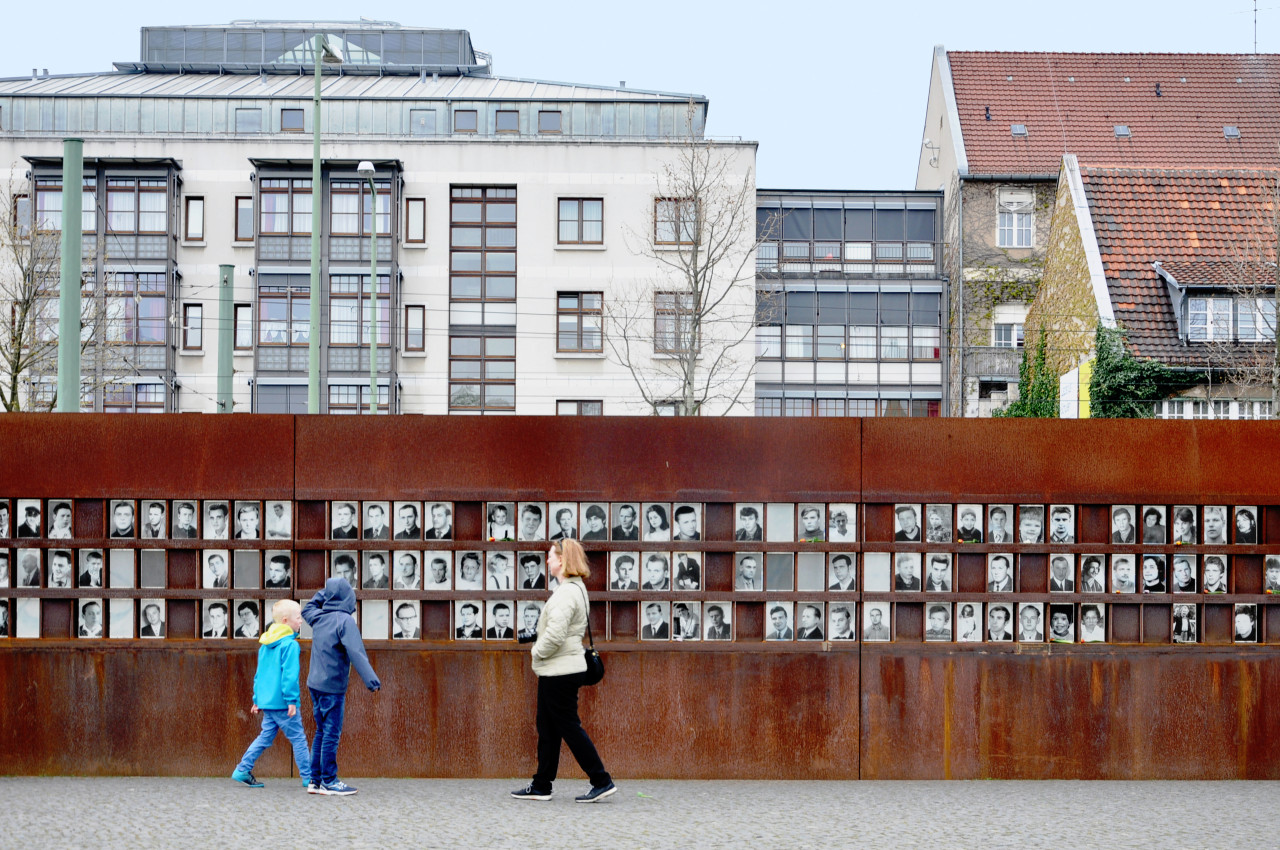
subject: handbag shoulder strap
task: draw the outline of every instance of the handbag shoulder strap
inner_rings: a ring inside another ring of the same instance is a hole
[[[594,650],[594,643],[591,631],[590,618],[589,601],[585,592],[582,587],[578,586],[580,593],[582,593],[587,610],[586,611],[586,631],[588,638],[590,647]]]

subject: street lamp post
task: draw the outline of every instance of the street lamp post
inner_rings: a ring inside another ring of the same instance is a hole
[[[328,46],[324,34],[316,33],[314,44],[313,152],[311,231],[311,267],[308,336],[309,341],[308,364],[308,413],[319,413],[320,407],[320,335],[319,331],[321,307],[320,254],[320,225],[322,204],[320,143],[321,133],[321,65],[326,64],[342,64],[342,58]]]
[[[376,416],[378,400],[377,371],[377,340],[376,309],[378,289],[377,264],[377,194],[374,179],[375,169],[371,161],[360,161],[356,172],[365,177],[371,192],[370,263],[370,302],[369,311],[370,345],[369,349],[370,369],[370,392],[369,413]]]

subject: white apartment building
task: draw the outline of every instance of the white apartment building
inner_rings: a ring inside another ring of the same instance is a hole
[[[117,63],[115,72],[0,79],[0,164],[16,196],[13,213],[38,231],[59,228],[63,138],[84,139],[84,248],[89,297],[101,299],[107,319],[101,341],[124,355],[91,379],[83,406],[98,411],[216,412],[219,329],[232,326],[235,412],[306,412],[312,214],[321,222],[321,412],[366,413],[370,392],[369,300],[376,300],[378,408],[397,413],[651,414],[626,366],[610,356],[601,336],[612,305],[626,298],[652,304],[653,322],[640,367],[678,341],[681,316],[680,282],[658,258],[682,250],[681,205],[664,196],[661,175],[693,138],[702,140],[709,101],[701,96],[498,77],[464,31],[405,28],[391,23],[235,23],[225,26],[144,28],[140,61]],[[313,43],[319,31],[344,61],[322,69],[322,208],[312,210]],[[710,147],[735,180],[754,181],[755,142],[715,141]],[[755,283],[745,280],[735,321],[747,323],[743,370],[755,363],[749,334]],[[225,317],[219,307],[219,265],[234,265],[234,305]],[[357,165],[374,163],[377,210]],[[377,226],[377,287],[370,282],[370,231]],[[749,223],[740,237],[748,268],[755,235]],[[751,414],[755,401],[750,387],[731,413]],[[50,282],[51,315],[56,316],[57,280]],[[30,392],[48,392],[48,383],[36,375]]]

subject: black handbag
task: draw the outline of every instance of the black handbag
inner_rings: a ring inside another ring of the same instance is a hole
[[[586,625],[586,630],[590,646],[584,649],[584,658],[586,662],[586,669],[582,676],[582,685],[591,686],[598,684],[603,679],[605,672],[604,662],[599,652],[595,649],[590,624],[589,602],[587,602]],[[584,601],[587,601],[585,591],[583,591]]]

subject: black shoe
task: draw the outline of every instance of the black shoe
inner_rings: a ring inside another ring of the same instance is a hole
[[[597,802],[615,793],[617,789],[614,783],[611,781],[604,786],[592,787],[588,793],[576,797],[575,801],[579,803],[592,803]]]
[[[522,799],[544,801],[549,801],[552,797],[552,792],[549,791],[544,793],[536,790],[534,786],[531,784],[523,788],[511,792],[510,796],[516,799]]]

